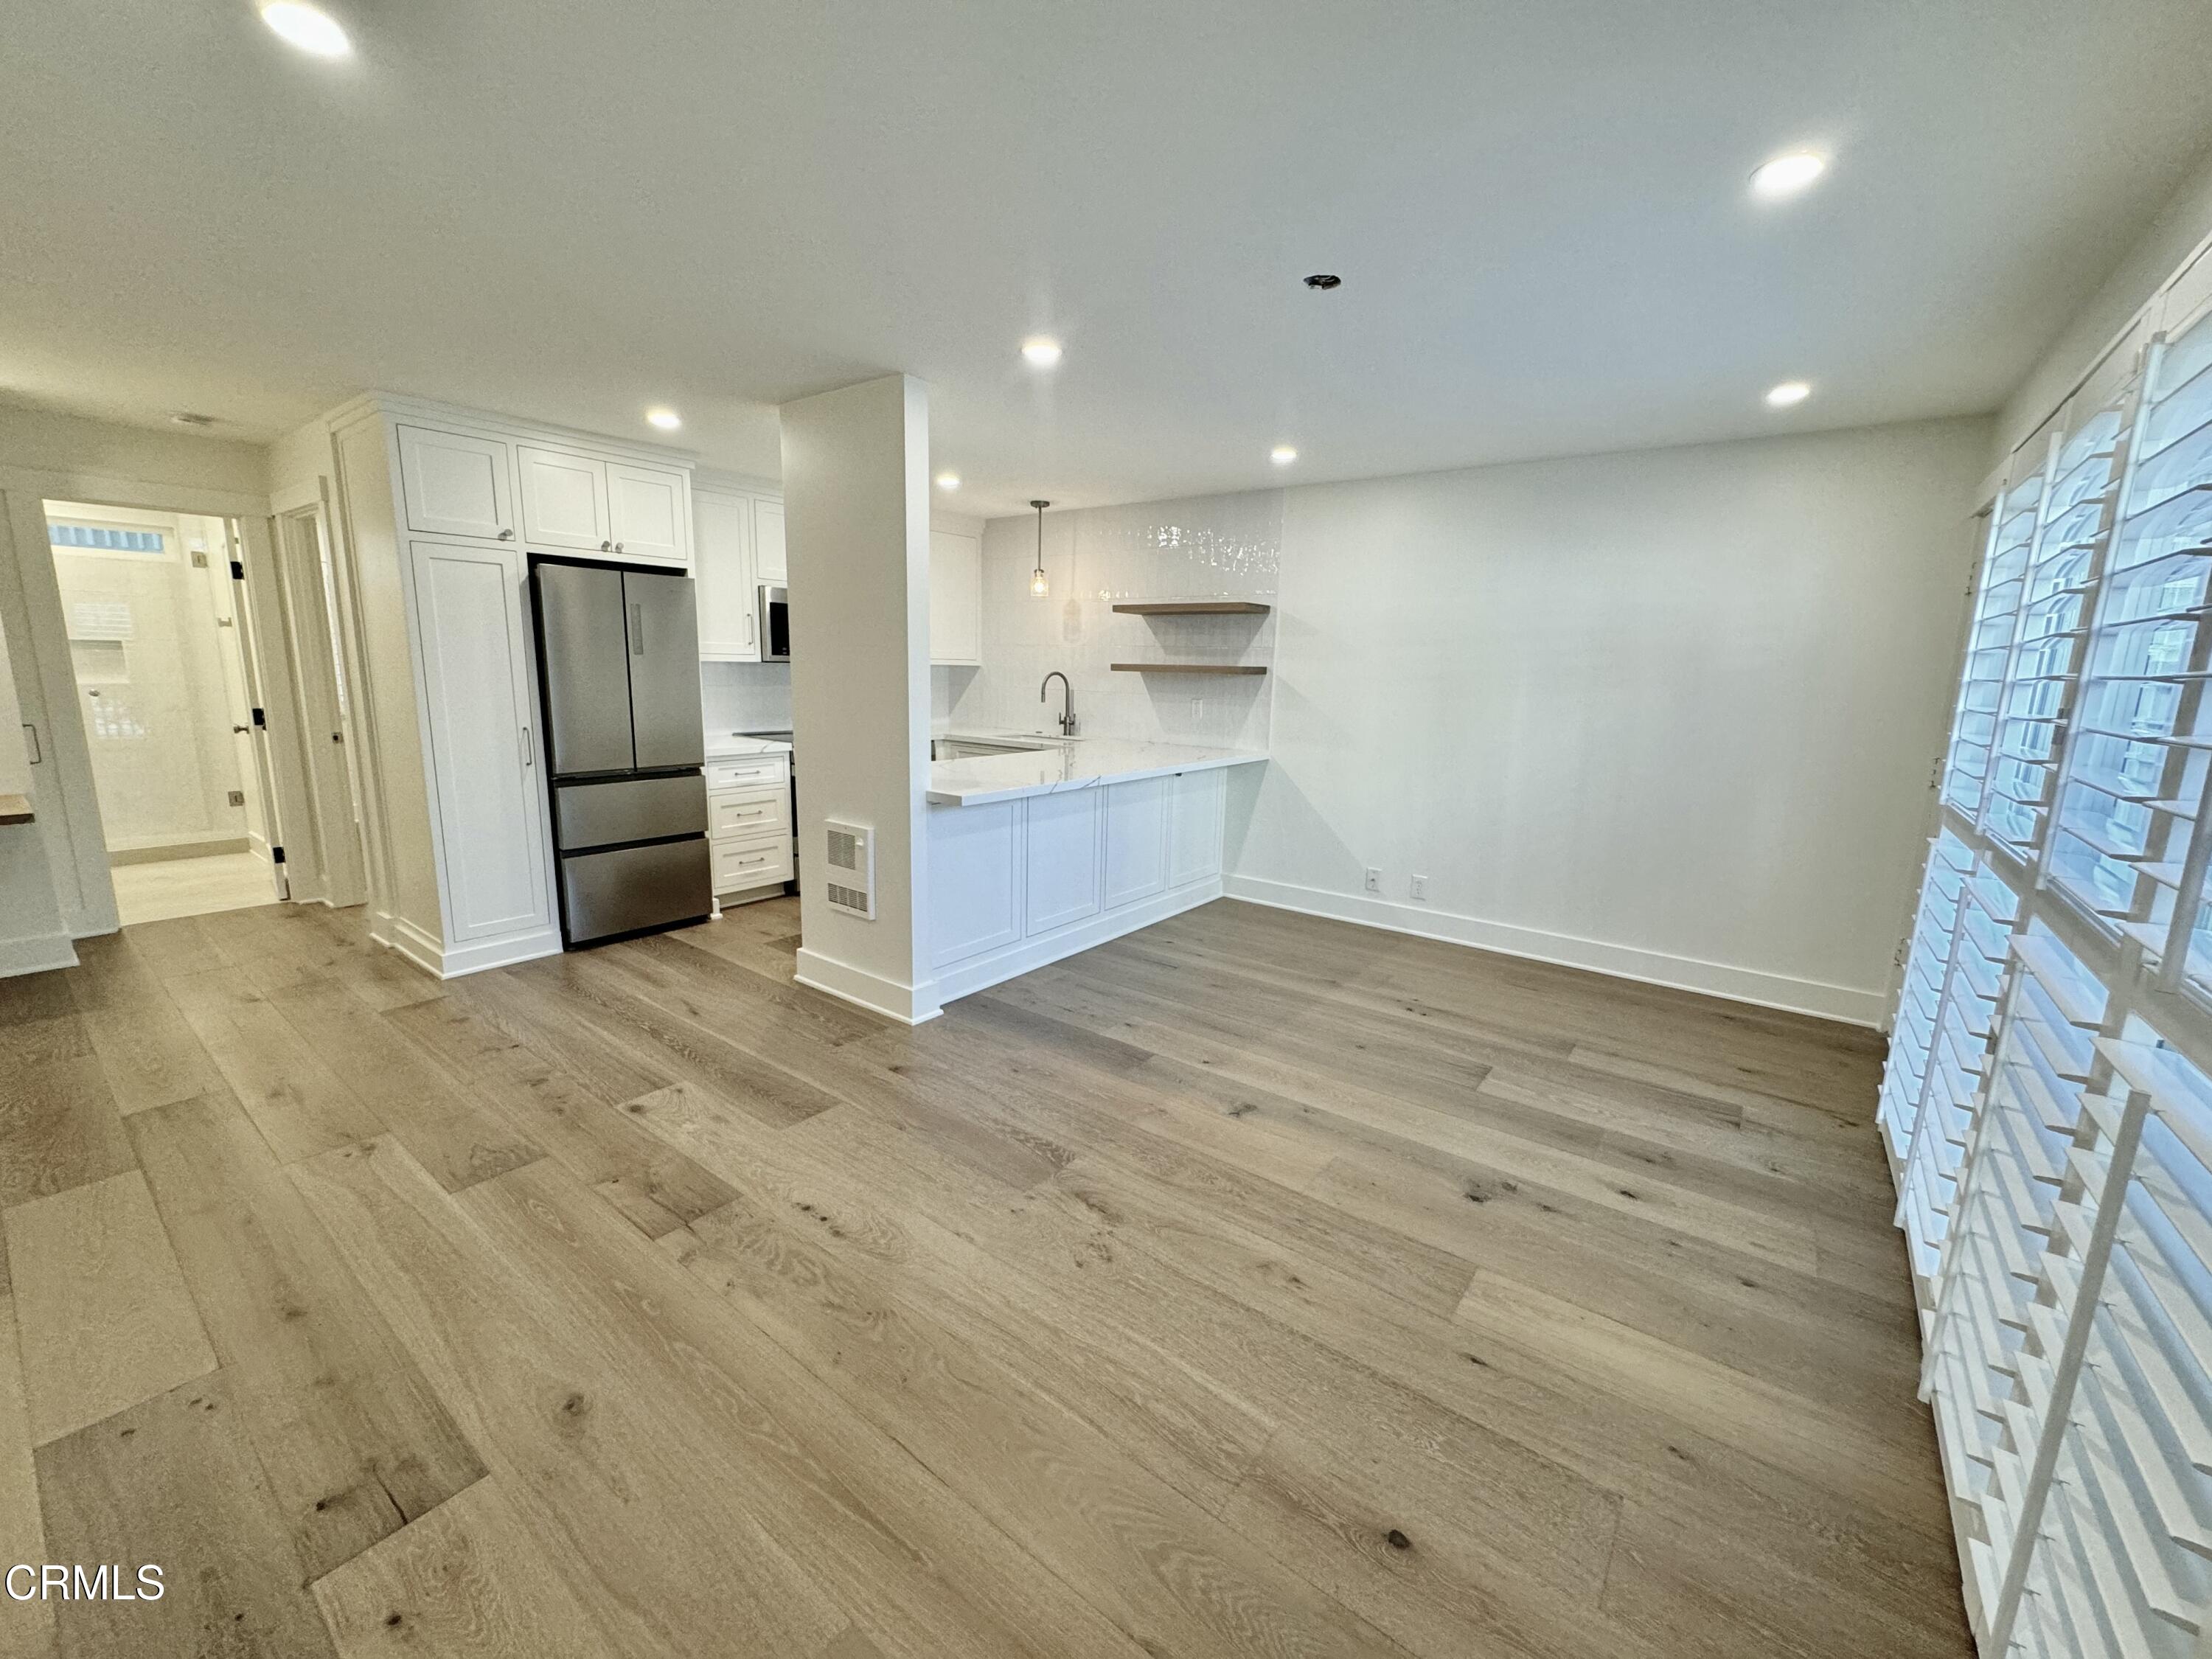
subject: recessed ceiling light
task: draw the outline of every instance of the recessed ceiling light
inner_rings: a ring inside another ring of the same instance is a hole
[[[1278,465],[1289,464],[1297,460],[1298,453],[1296,448],[1289,445],[1278,445],[1273,448],[1270,453],[1270,459]]]
[[[957,491],[961,485],[961,478],[957,473],[951,471],[946,471],[937,474],[934,482],[939,489],[949,493]]]
[[[1021,349],[1023,356],[1031,364],[1041,367],[1049,367],[1057,363],[1062,356],[1062,348],[1059,342],[1049,337],[1039,336],[1031,337],[1024,341]]]
[[[1759,166],[1751,176],[1752,193],[1763,199],[1777,200],[1793,196],[1813,184],[1826,170],[1827,159],[1814,151],[1794,151],[1777,156]]]
[[[1769,406],[1776,408],[1787,408],[1803,402],[1809,395],[1811,389],[1809,383],[1801,380],[1791,380],[1777,385],[1765,394],[1765,401]]]
[[[650,425],[663,430],[677,430],[683,425],[682,418],[675,410],[664,406],[651,409],[647,411],[646,417]]]
[[[270,0],[260,7],[260,17],[279,37],[295,47],[316,56],[336,58],[349,55],[352,47],[343,27],[329,14],[303,0]]]

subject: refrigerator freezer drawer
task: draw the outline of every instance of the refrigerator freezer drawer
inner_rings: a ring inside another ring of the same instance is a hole
[[[709,843],[703,837],[566,856],[560,860],[567,940],[571,945],[636,930],[707,917],[712,908],[712,882]]]
[[[584,849],[703,832],[708,825],[704,779],[695,775],[564,784],[555,787],[556,842],[564,854]]]

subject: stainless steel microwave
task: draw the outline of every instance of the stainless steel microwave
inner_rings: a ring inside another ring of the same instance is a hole
[[[757,610],[762,660],[769,662],[789,662],[790,647],[787,591],[783,586],[761,584],[758,588]]]

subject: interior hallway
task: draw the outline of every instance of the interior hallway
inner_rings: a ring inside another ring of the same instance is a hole
[[[1157,1655],[1966,1656],[1969,1650],[1892,1197],[1872,1124],[1880,1040],[1871,1033],[1222,901],[897,1028],[791,983],[797,906],[779,900],[680,933],[437,984],[365,942],[359,914],[275,906],[146,924],[84,945],[82,969],[0,982],[0,1537],[13,1560],[161,1562],[169,1594],[140,1604],[0,1604],[0,1651],[45,1652],[58,1620],[74,1651],[169,1656],[218,1628],[248,1652],[311,1654]]]

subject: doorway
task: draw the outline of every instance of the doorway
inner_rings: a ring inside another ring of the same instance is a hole
[[[231,520],[50,498],[43,505],[69,656],[118,917],[125,925],[278,902],[288,896],[275,817],[267,724],[262,713],[251,617],[233,577],[238,532]]]

